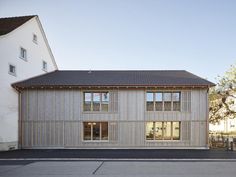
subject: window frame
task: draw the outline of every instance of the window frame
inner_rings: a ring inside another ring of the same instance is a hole
[[[38,36],[34,33],[33,32],[33,37],[32,41],[36,44],[38,44]],[[36,40],[35,38],[36,36]]]
[[[147,121],[146,123],[145,121],[145,141],[150,142],[160,142],[167,141],[171,142],[180,141],[182,140],[181,131],[181,121]],[[168,123],[169,122],[171,123],[171,128],[170,126],[171,132],[170,132],[171,134],[171,138],[169,139],[165,139],[164,134],[164,123]],[[147,125],[148,123],[152,123],[153,127],[153,139],[147,139],[146,133],[147,129]],[[179,139],[174,139],[173,132],[173,124],[174,122],[178,122],[179,124]],[[161,139],[157,139],[156,136],[156,123],[160,123],[162,124],[162,128],[161,132],[162,136]]]
[[[8,65],[8,74],[16,77],[16,65],[14,65],[10,63]],[[14,72],[11,72],[10,69],[11,66],[15,67],[14,68]]]
[[[25,61],[27,61],[27,49],[23,48],[25,47],[20,46],[20,53],[19,58]],[[24,57],[20,54],[22,54],[22,50],[25,51],[25,56]]]
[[[89,91],[84,90],[83,93],[82,108],[82,112],[85,113],[109,113],[110,105],[110,91],[99,90],[95,90]],[[93,99],[94,97],[94,93],[99,93],[99,110],[97,111],[93,110],[94,99]],[[91,110],[85,110],[85,94],[87,93],[91,94],[90,109]],[[108,101],[107,110],[103,110],[102,108],[103,102],[102,98],[102,94],[105,94],[103,93],[108,93]]]
[[[82,131],[83,129],[82,134],[82,142],[109,142],[109,122],[107,121],[83,121],[82,124],[82,128],[83,126]],[[84,130],[85,130],[84,128],[84,124],[87,123],[91,123],[90,130],[90,138],[89,140],[85,140],[84,137],[84,133],[85,135]],[[94,140],[93,137],[93,126],[95,122],[96,124],[99,123],[99,140]],[[102,123],[107,123],[107,140],[103,140],[102,137],[102,132],[103,128],[102,127]]]
[[[48,71],[47,62],[44,60],[42,60],[42,70],[46,72]],[[44,68],[44,64],[46,64],[46,68]]]
[[[170,90],[146,90],[145,95],[145,111],[148,112],[171,112],[169,111],[174,112],[182,112],[181,104],[182,96],[181,91],[177,90],[176,91]],[[165,110],[165,93],[171,93],[171,110]],[[152,93],[153,95],[153,109],[151,110],[146,110],[148,109],[147,104],[147,93]],[[173,92],[174,93],[179,93],[179,110],[174,110]],[[156,99],[156,95],[158,94],[161,93],[162,95],[162,110],[156,110],[156,106],[157,102]]]

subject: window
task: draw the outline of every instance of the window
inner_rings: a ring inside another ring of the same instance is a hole
[[[83,135],[84,135],[83,137],[84,141],[99,141],[108,140],[108,122],[84,122],[83,124],[83,128],[84,132]]]
[[[28,59],[27,58],[27,53],[26,49],[25,49],[21,47],[20,50],[20,58],[24,60]]]
[[[172,127],[172,131],[173,137],[172,135],[173,139],[174,140],[179,140],[180,138],[179,134],[180,136],[180,122],[173,122]]]
[[[109,92],[84,92],[84,105],[83,110],[86,111],[103,112],[108,112],[109,102]]]
[[[180,111],[180,92],[173,92],[172,95],[173,107],[173,111]]]
[[[102,98],[100,99],[102,99],[101,102],[101,110],[104,111],[108,111],[109,100],[109,96],[108,92],[106,93],[101,93]]]
[[[154,96],[152,92],[147,92],[146,100],[147,106],[147,111],[153,111],[154,109]]]
[[[149,111],[180,111],[181,109],[181,105],[180,107],[181,101],[181,97],[180,92],[147,92],[146,95],[146,110]]]
[[[162,111],[163,109],[163,94],[161,93],[155,93],[155,110],[158,111]]]
[[[16,67],[13,65],[9,64],[9,69],[8,73],[14,76],[16,76]]]
[[[180,140],[180,122],[147,122],[146,125],[146,140]]]
[[[100,99],[100,93],[93,93],[93,111],[100,111],[100,101],[101,97]]]
[[[164,111],[171,111],[171,93],[164,93]]]
[[[37,35],[35,34],[33,34],[33,42],[37,44],[38,40],[37,42]]]
[[[45,71],[47,71],[47,62],[43,61],[42,64],[42,69]]]

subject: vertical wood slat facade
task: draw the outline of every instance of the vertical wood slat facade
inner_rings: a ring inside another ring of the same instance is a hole
[[[109,148],[164,148],[168,147],[173,148],[207,148],[206,131],[207,123],[207,89],[193,89],[181,91],[181,111],[146,111],[146,89],[125,89],[109,90],[110,95],[109,106],[109,110],[107,113],[101,112],[83,112],[83,90],[77,89],[53,89],[49,90],[37,89],[22,90],[21,97],[21,119],[19,123],[21,124],[21,139],[20,144],[22,148]],[[181,121],[181,139],[173,141],[156,141],[150,142],[145,139],[145,124],[149,121]],[[107,142],[89,142],[83,141],[83,121],[108,121],[109,139]]]

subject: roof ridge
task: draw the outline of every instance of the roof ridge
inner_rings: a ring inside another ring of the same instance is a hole
[[[21,18],[28,17],[35,17],[39,15],[25,15],[23,16],[19,16],[5,17],[1,17],[0,19],[7,19],[16,18],[20,18],[23,17]]]

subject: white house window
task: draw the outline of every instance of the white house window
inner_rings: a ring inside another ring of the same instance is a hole
[[[13,65],[9,64],[9,69],[8,73],[14,76],[16,76],[16,67]]]
[[[109,100],[109,92],[84,92],[83,103],[83,110],[85,111],[102,112],[108,112]]]
[[[83,125],[83,140],[86,141],[101,141],[108,140],[108,122],[84,122]]]
[[[25,49],[21,47],[20,50],[20,58],[24,60],[27,60],[27,53],[26,49]]]
[[[181,122],[147,122],[146,125],[146,140],[180,140],[180,128]]]
[[[181,96],[180,92],[147,92],[146,95],[146,110],[149,111],[181,111]]]
[[[42,64],[42,69],[45,71],[47,71],[47,62],[43,61]]]
[[[33,42],[37,44],[38,42],[37,35],[35,34],[33,34]]]

